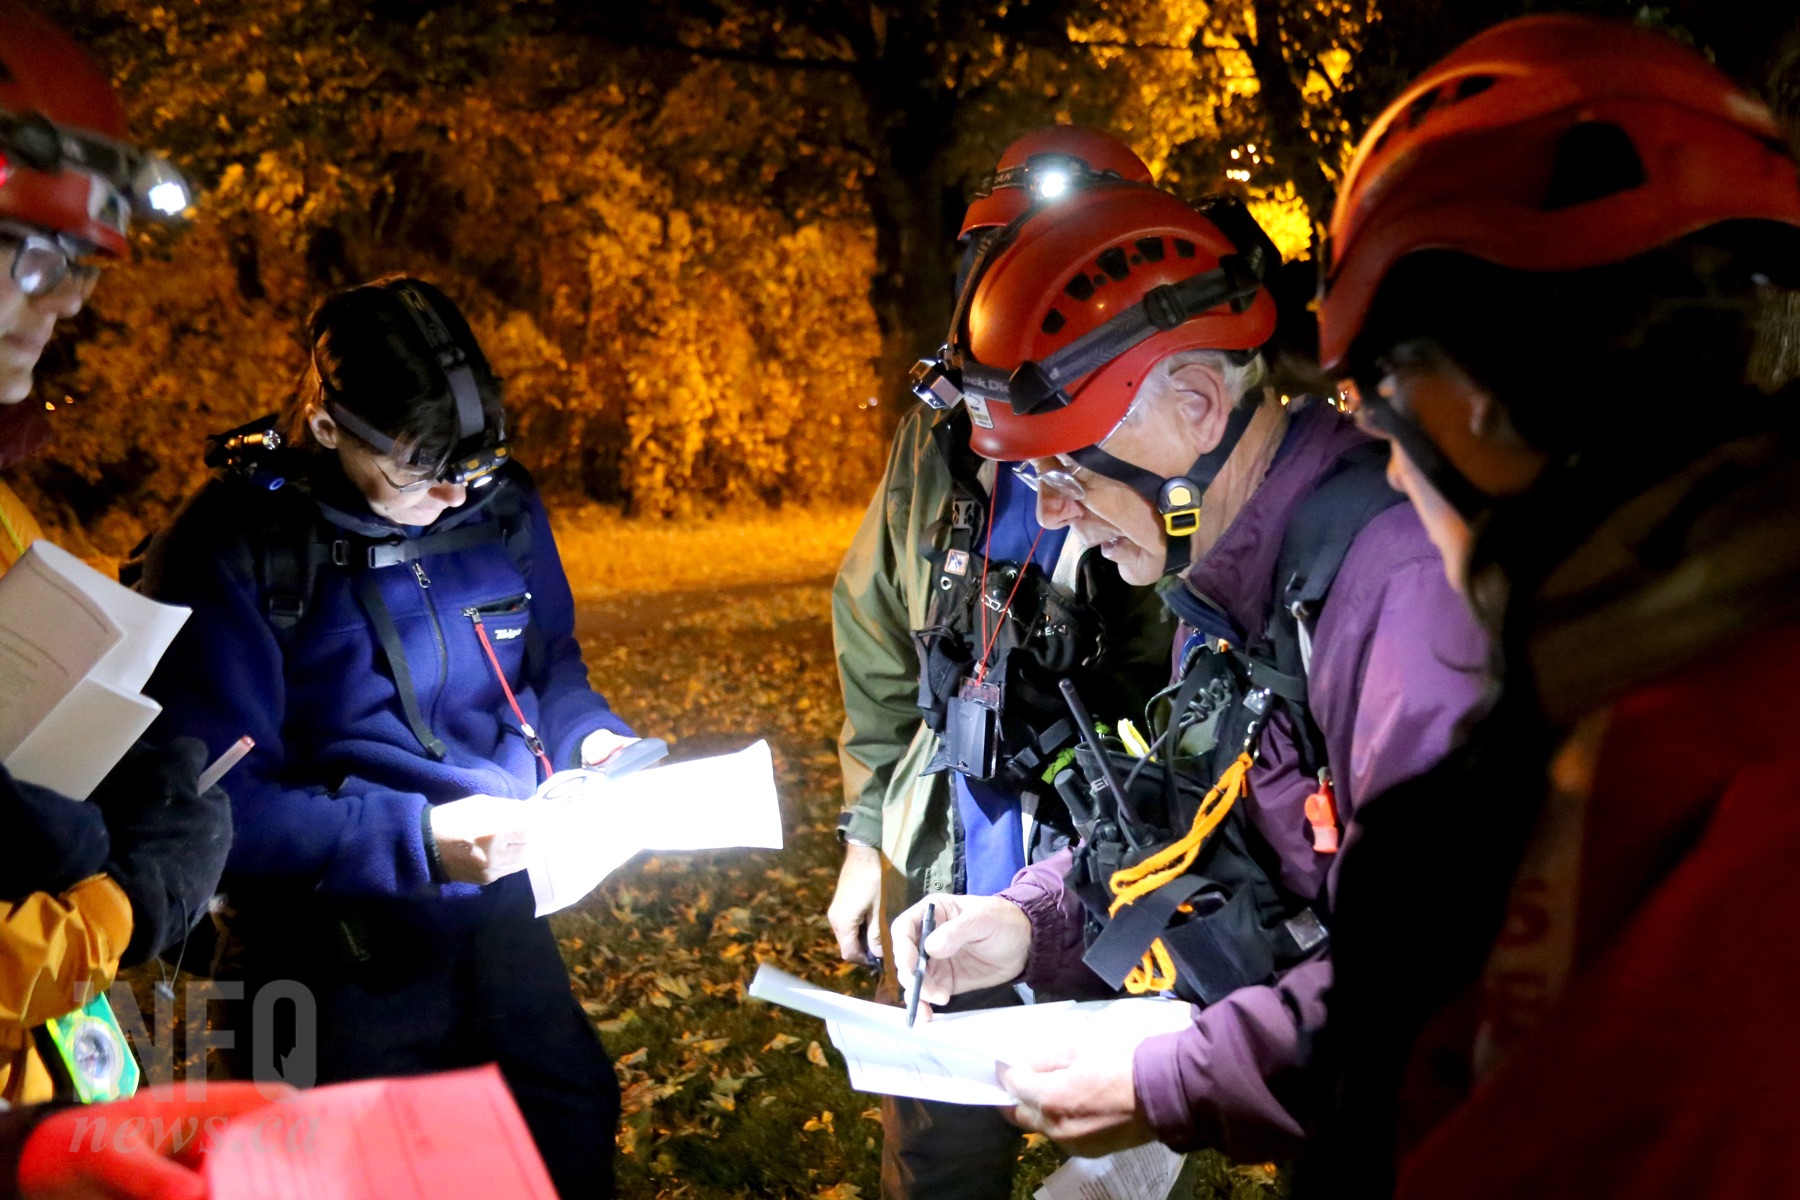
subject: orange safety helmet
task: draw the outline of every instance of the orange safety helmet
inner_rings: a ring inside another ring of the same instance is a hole
[[[1039,200],[1056,198],[1072,184],[1109,180],[1148,184],[1153,181],[1148,167],[1126,144],[1111,134],[1079,126],[1055,125],[1032,131],[1017,139],[1003,151],[992,174],[983,181],[965,215],[959,239],[978,230],[1005,227]]]
[[[1780,127],[1765,106],[1688,48],[1655,31],[1610,19],[1556,14],[1516,19],[1479,34],[1429,70],[1378,117],[1355,153],[1331,221],[1321,311],[1321,364],[1341,371],[1385,274],[1401,259],[1418,250],[1449,250],[1517,271],[1568,272],[1626,260],[1720,222],[1756,218],[1800,227],[1800,180]]]
[[[1123,419],[1148,371],[1170,354],[1189,349],[1252,350],[1265,343],[1275,327],[1275,304],[1260,280],[1279,263],[1279,254],[1242,206],[1230,201],[1213,205],[1209,216],[1153,186],[1113,184],[1085,189],[1064,205],[1031,215],[983,273],[970,306],[967,351],[955,365],[973,423],[971,444],[985,458],[1008,460],[1047,457],[1095,446]]]
[[[124,113],[107,78],[76,43],[35,11],[12,0],[0,0],[0,217],[76,238],[111,258],[127,252],[126,231],[133,209],[170,218],[187,209],[191,198],[186,183],[166,160],[141,152],[128,143]]]

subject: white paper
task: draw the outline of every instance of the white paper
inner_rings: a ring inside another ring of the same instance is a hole
[[[649,768],[615,780],[594,772],[565,772],[553,777],[530,803],[527,866],[539,917],[566,907],[586,897],[604,878],[640,851],[686,851],[739,847],[781,849],[783,837],[771,752],[763,740],[737,753]]]
[[[37,540],[0,580],[0,756],[15,776],[83,800],[145,730],[160,708],[138,694],[191,610],[162,604],[135,594],[49,542]]]
[[[1160,1143],[1153,1142],[1099,1158],[1071,1158],[1046,1180],[1034,1194],[1034,1200],[1165,1200],[1174,1186],[1182,1168],[1183,1156]]]
[[[860,1091],[974,1105],[1010,1105],[1016,1100],[999,1085],[997,1063],[1028,1063],[1040,1055],[1076,1045],[1114,1044],[1131,1046],[1147,1037],[1184,1028],[1192,1021],[1192,1007],[1183,1002],[1144,997],[1085,1002],[1070,1001],[941,1014],[908,1029],[903,1008],[844,996],[808,983],[767,964],[761,964],[750,987],[749,995],[824,1019],[833,1044],[845,1058],[852,1086]]]

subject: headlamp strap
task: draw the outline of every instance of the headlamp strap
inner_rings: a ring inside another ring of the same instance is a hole
[[[356,437],[376,449],[380,453],[392,456],[397,440],[373,426],[336,399],[327,388],[321,386],[324,407],[332,418]]]
[[[393,290],[434,354],[455,403],[458,422],[458,445],[479,436],[486,427],[485,416],[466,353],[452,336],[423,292],[410,283],[401,283]]]

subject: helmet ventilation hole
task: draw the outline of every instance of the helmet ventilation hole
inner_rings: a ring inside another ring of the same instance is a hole
[[[1628,134],[1619,125],[1609,122],[1585,121],[1572,126],[1558,140],[1549,184],[1544,201],[1544,211],[1553,211],[1593,201],[1642,186],[1648,180],[1644,165]]]

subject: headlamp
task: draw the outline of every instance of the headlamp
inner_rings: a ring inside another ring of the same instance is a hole
[[[180,218],[193,204],[193,190],[178,168],[165,157],[141,150],[85,130],[59,125],[39,113],[13,114],[0,110],[0,151],[9,161],[40,171],[79,170],[97,178],[119,202],[141,217],[165,222]],[[106,222],[123,229],[123,214]]]
[[[1052,200],[1060,197],[1067,192],[1070,186],[1070,176],[1066,170],[1059,168],[1053,168],[1044,171],[1032,179],[1033,192],[1039,199]]]
[[[975,197],[979,199],[1003,188],[1022,187],[1029,190],[1034,202],[1056,200],[1068,194],[1072,189],[1100,183],[1122,181],[1122,177],[1113,171],[1095,170],[1087,162],[1074,156],[1058,154],[1038,154],[1030,157],[1024,163],[996,171],[985,177],[975,191]]]
[[[910,374],[910,387],[916,397],[931,408],[938,410],[947,410],[963,400],[963,392],[957,374],[948,367],[944,360],[948,353],[947,348],[939,357],[918,360]]]
[[[141,159],[132,178],[130,192],[134,209],[147,218],[168,220],[180,217],[192,204],[192,193],[187,181],[169,160],[159,155],[149,154]]]

